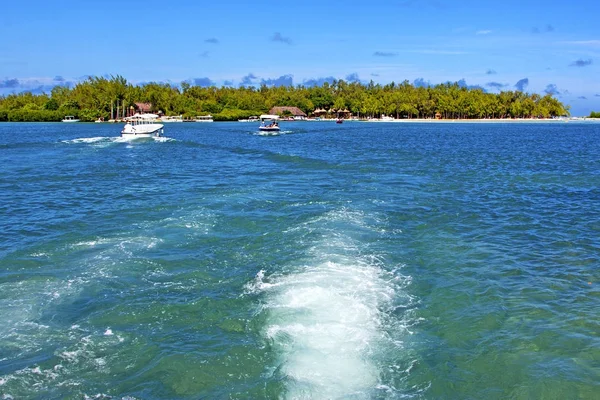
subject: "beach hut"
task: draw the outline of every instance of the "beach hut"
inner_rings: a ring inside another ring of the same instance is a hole
[[[316,117],[321,117],[326,114],[327,114],[327,110],[319,108],[318,108],[314,110],[312,114]]]
[[[347,119],[351,117],[352,115],[352,114],[348,109],[344,109],[342,110],[338,110],[337,113],[338,118],[342,118]]]
[[[276,115],[283,115],[287,114],[291,115],[294,119],[302,119],[306,118],[307,115],[302,110],[297,107],[283,106],[276,106],[278,107],[274,107],[269,110],[269,114]]]

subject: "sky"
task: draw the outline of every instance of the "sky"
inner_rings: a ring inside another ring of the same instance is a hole
[[[600,7],[599,0],[506,0],[502,1],[466,0],[312,1],[154,1],[35,0],[19,1],[5,0],[0,16],[0,95],[25,91],[48,93],[56,85],[74,85],[90,76],[122,76],[134,84],[161,82],[179,86],[184,81],[197,86],[284,85],[318,85],[334,79],[385,84],[407,80],[416,85],[433,85],[446,82],[459,82],[470,87],[477,86],[491,93],[509,90],[520,90],[528,93],[551,94],[570,107],[572,116],[586,116],[592,111],[600,111]]]

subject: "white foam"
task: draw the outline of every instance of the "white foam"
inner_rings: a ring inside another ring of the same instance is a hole
[[[171,138],[162,136],[160,137],[153,137],[154,141],[157,142],[163,143],[168,142],[176,141],[176,139]]]
[[[397,279],[398,273],[387,271],[381,257],[365,251],[365,244],[352,238],[366,233],[376,234],[381,231],[380,220],[343,209],[328,213],[307,223],[301,229],[321,233],[320,237],[308,251],[307,258],[313,263],[295,267],[292,274],[267,276],[264,270],[259,271],[254,281],[246,287],[250,292],[265,294],[264,311],[268,317],[263,334],[280,356],[280,364],[276,369],[286,377],[287,388],[286,396],[290,398],[342,398],[347,397],[368,398],[377,390],[381,390],[380,373],[376,357],[383,351],[385,346],[392,346],[386,331],[386,322],[390,317],[385,313],[400,295],[401,288],[406,279]]]
[[[72,144],[76,144],[80,143],[89,144],[106,141],[109,141],[113,138],[107,137],[92,137],[88,138],[79,138],[70,140],[66,140],[62,141],[63,143]]]

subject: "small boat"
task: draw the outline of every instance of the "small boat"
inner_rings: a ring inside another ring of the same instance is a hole
[[[238,122],[258,122],[259,120],[260,119],[256,116],[251,116],[247,119],[238,119]]]
[[[161,121],[164,123],[170,123],[183,122],[183,116],[181,115],[177,116],[164,116],[160,117]]]
[[[336,121],[337,124],[341,124],[343,123],[343,119],[341,118],[337,118]]]
[[[69,122],[67,123],[75,122],[79,122],[80,120],[75,118],[74,116],[65,116],[64,120],[63,118],[62,121],[63,122]]]
[[[195,120],[193,121],[198,122],[214,122],[212,115],[208,114],[210,115],[202,116],[196,116]]]
[[[271,131],[280,131],[280,129],[279,125],[277,121],[279,120],[279,116],[275,115],[271,115],[265,114],[260,116],[261,125],[259,126],[259,130],[268,132]]]
[[[262,131],[268,131],[266,132],[273,131],[280,131],[280,126],[279,128],[278,122],[274,121],[270,123],[267,123],[269,124],[263,123],[260,127],[259,125],[259,130]]]
[[[127,118],[127,122],[122,131],[121,132],[121,137],[128,139],[135,139],[159,137],[164,133],[163,129],[164,125],[156,122],[158,115],[154,114],[136,114]]]
[[[95,122],[96,123],[102,123],[104,122],[104,118],[103,117],[99,117]]]

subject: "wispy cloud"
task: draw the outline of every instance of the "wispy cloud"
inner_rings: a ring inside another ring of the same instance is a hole
[[[497,82],[489,82],[485,85],[488,87],[489,87],[500,90],[501,89],[509,85]]]
[[[48,77],[38,78],[8,78],[0,81],[0,92],[7,93],[11,93],[30,92],[36,94],[47,93],[57,86],[68,87],[72,87],[79,81],[88,79],[88,76],[74,81],[70,81],[60,76],[56,76],[53,78]]]
[[[280,32],[275,32],[273,36],[272,35],[271,40],[275,42],[279,42],[284,43],[290,45],[292,44],[292,40],[288,37],[286,37],[282,36]]]
[[[549,33],[554,31],[555,30],[553,26],[549,24],[548,24],[543,28],[541,28],[541,29],[536,26],[532,27],[531,32],[534,34],[539,34],[543,32]]]
[[[546,94],[553,95],[558,95],[562,93],[560,92],[555,84],[548,84],[545,89],[544,91]]]
[[[265,79],[261,79],[261,84],[265,84],[264,85],[277,87],[284,86],[293,86],[293,75],[289,74],[272,79],[271,78]]]
[[[252,85],[256,79],[258,79],[259,78],[252,73],[249,73],[249,74],[243,77],[241,83],[243,85]]]
[[[486,75],[493,75],[497,73],[496,71],[492,69],[488,69],[486,72]]]
[[[337,80],[333,76],[329,76],[327,77],[313,78],[306,80],[303,81],[303,85],[309,87],[317,86],[321,86],[326,82],[330,84],[332,84],[334,80]]]
[[[600,94],[596,94],[593,96],[597,97],[600,97]]]
[[[374,77],[378,77],[381,76],[377,73],[371,73],[370,76]]]
[[[373,56],[380,57],[394,57],[398,55],[398,53],[394,52],[375,51],[373,54]]]
[[[224,86],[234,86],[234,82],[231,80],[225,80],[223,83]]]
[[[492,30],[478,30],[476,33],[476,35],[487,35],[492,33]]]
[[[529,84],[529,80],[528,78],[524,78],[520,80],[514,85],[517,90],[522,92],[526,89]]]
[[[579,96],[578,99],[585,100],[587,100],[587,97],[583,96]]]
[[[203,42],[207,43],[218,44],[219,42],[220,41],[216,38],[212,37],[213,38],[208,38]]]
[[[590,65],[593,63],[592,59],[588,59],[586,60],[582,59],[578,59],[570,64],[570,66],[579,67],[585,67]]]
[[[359,79],[358,73],[352,73],[348,75],[347,75],[345,79],[349,82],[360,82],[360,77]]]
[[[212,80],[207,77],[202,77],[204,78],[195,78],[194,77],[193,82],[195,86],[206,87],[214,86],[215,84]]]
[[[18,79],[14,78],[12,79],[7,79],[3,81],[0,81],[0,88],[9,88],[13,89],[19,87],[20,83]]]
[[[202,58],[208,58],[210,53],[209,51],[204,51],[198,55]]]
[[[416,87],[430,87],[431,85],[429,81],[425,81],[424,78],[417,78],[413,81],[413,85]]]
[[[460,87],[462,88],[475,89],[480,89],[485,92],[485,90],[482,86],[478,85],[471,85],[467,84],[466,80],[464,78],[459,80],[455,83]]]

